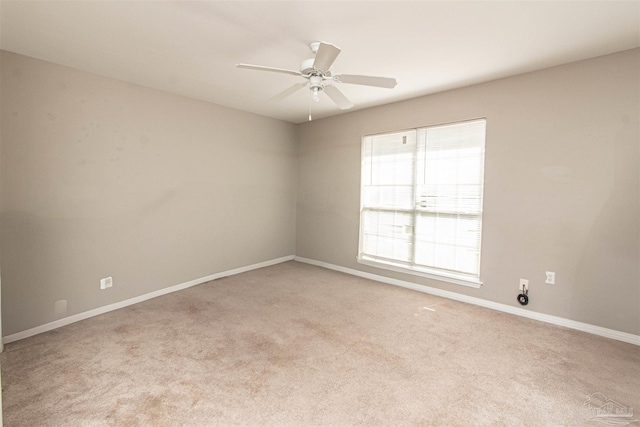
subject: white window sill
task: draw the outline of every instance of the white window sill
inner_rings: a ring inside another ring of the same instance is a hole
[[[357,258],[357,262],[366,265],[372,266],[377,268],[399,272],[427,278],[474,288],[479,288],[482,286],[482,282],[478,279],[471,278],[461,275],[440,271],[432,271],[413,269],[401,265],[385,262],[365,257],[359,256]]]

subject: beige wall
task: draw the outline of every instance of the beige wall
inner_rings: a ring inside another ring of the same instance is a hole
[[[640,334],[639,221],[640,168],[639,133],[640,50],[636,49],[585,61],[303,124],[299,128],[297,236],[297,256],[439,288],[518,307],[517,298],[519,278],[530,280],[530,303],[526,309],[634,334]],[[368,134],[468,119],[487,118],[485,192],[481,279],[485,283],[479,290],[370,267],[356,263],[358,245],[360,161],[361,136]],[[556,285],[545,285],[545,271],[556,271]]]
[[[2,311],[4,336],[61,318],[219,272],[295,254],[296,127],[292,124],[137,86],[6,52],[1,52],[1,215]],[[68,313],[55,316],[54,303],[63,299],[68,300]],[[112,275],[115,287],[100,292],[99,279]]]
[[[295,126],[291,124],[145,88],[5,52],[1,52],[0,223],[3,335],[8,335],[64,317],[225,270],[293,254],[307,258],[439,288],[515,306],[519,277],[530,279],[531,301],[527,309],[640,335],[640,231],[639,49],[586,61]],[[485,284],[478,290],[386,271],[355,263],[358,245],[360,148],[361,135],[486,116],[487,121],[486,185],[481,278]],[[98,279],[112,275],[114,288],[100,292]],[[55,316],[54,302],[66,298],[69,312]],[[544,271],[556,271],[557,285],[544,285]]]

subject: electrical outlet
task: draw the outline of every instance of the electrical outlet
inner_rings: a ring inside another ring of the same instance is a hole
[[[528,291],[529,281],[526,279],[520,279],[519,286],[519,290],[522,291]]]
[[[113,281],[112,277],[107,277],[100,280],[100,289],[103,290],[107,288],[109,288],[113,286]]]
[[[555,272],[551,272],[547,271],[546,274],[546,279],[545,283],[550,284],[555,284]]]

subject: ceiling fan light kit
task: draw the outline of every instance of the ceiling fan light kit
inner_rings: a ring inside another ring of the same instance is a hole
[[[309,86],[312,100],[319,102],[319,92],[324,92],[342,110],[353,108],[353,104],[333,83],[345,83],[392,89],[398,84],[394,78],[344,74],[332,75],[331,67],[342,50],[336,46],[329,43],[315,41],[308,46],[315,57],[302,61],[299,71],[248,64],[237,64],[236,67],[253,70],[275,72],[293,75],[305,78],[307,82],[296,84],[273,97],[271,101],[276,102],[281,101],[304,87]],[[308,119],[311,120],[311,114]]]

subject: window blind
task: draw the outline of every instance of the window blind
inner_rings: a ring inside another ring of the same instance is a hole
[[[405,268],[412,271],[456,277],[479,282],[484,168],[484,153],[486,121],[482,119],[363,137],[360,239],[358,260]]]

